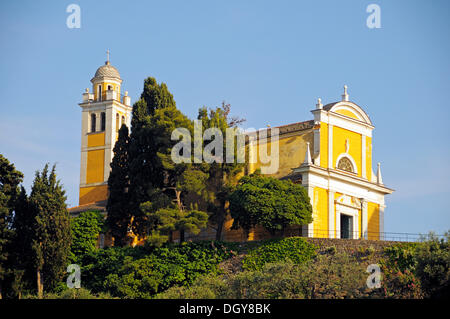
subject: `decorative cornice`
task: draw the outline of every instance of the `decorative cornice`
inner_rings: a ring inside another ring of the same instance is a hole
[[[357,176],[353,176],[349,174],[344,171],[339,171],[332,169],[328,169],[315,165],[301,166],[293,169],[293,173],[310,173],[329,178],[333,178],[337,180],[347,182],[375,191],[385,194],[390,194],[394,192],[394,190],[378,184],[369,181]]]

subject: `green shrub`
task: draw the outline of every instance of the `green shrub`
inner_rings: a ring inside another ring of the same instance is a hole
[[[94,294],[88,290],[84,288],[76,289],[69,289],[67,288],[62,291],[58,293],[50,293],[44,294],[43,298],[46,299],[114,299],[110,294],[104,293]],[[36,295],[25,295],[23,299],[36,299],[39,297]]]
[[[272,263],[266,263],[260,270],[249,270],[227,276],[223,275],[211,275],[199,277],[190,287],[174,287],[161,294],[157,295],[157,298],[190,299],[212,298],[217,299],[311,299],[334,298],[362,298],[368,296],[369,290],[366,286],[367,272],[355,259],[344,253],[337,253],[333,255],[320,255],[313,259],[301,264],[294,264],[291,260]]]
[[[71,262],[76,263],[85,255],[96,250],[98,237],[104,225],[104,217],[99,211],[87,211],[72,219],[71,218],[72,241],[70,255]]]
[[[243,261],[243,268],[247,270],[254,270],[261,269],[267,263],[271,263],[281,261],[290,260],[295,264],[300,264],[310,259],[316,255],[316,246],[310,243],[303,238],[297,237],[293,237],[289,238],[279,239],[266,241],[259,247],[250,251]]]
[[[450,245],[449,241],[450,237],[450,231],[446,235],[446,240],[442,239],[438,239],[431,235],[429,236],[429,240],[422,243],[416,248],[416,273],[420,280],[427,297],[434,298],[441,298],[450,299]]]
[[[415,254],[418,243],[402,243],[390,246],[389,246],[384,249],[384,252],[387,258],[386,262],[386,266],[398,268],[401,271],[410,270],[408,271],[413,271],[415,267],[416,263]]]
[[[235,254],[234,249],[238,244],[214,242],[186,242],[180,245],[168,244],[161,247],[153,247],[149,250],[141,247],[129,248],[108,248],[88,255],[83,259],[82,276],[82,284],[95,292],[106,291],[117,297],[128,298],[150,298],[154,295],[176,285],[182,286],[191,285],[199,275],[217,272],[219,263]]]

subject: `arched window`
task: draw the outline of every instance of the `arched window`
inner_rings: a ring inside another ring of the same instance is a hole
[[[125,121],[125,117],[123,116],[122,115],[121,125],[126,124]]]
[[[95,132],[96,130],[96,114],[91,114],[91,132]]]
[[[119,125],[120,124],[119,121],[119,115],[120,114],[116,113],[116,132],[118,132],[120,128]]]
[[[340,159],[338,163],[337,168],[343,170],[348,171],[354,173],[354,168],[352,163],[349,158],[345,157],[344,157]]]
[[[101,115],[101,131],[105,131],[106,125],[106,117],[105,112],[102,112]]]

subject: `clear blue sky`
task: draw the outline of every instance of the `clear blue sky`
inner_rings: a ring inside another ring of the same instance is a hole
[[[269,124],[273,126],[312,119],[311,112],[319,96],[325,104],[340,99],[343,84],[349,85],[350,99],[365,108],[375,126],[373,144],[374,163],[381,162],[384,183],[397,191],[386,198],[385,231],[425,233],[431,230],[442,233],[450,228],[450,125],[450,108],[448,95],[450,91],[450,1],[349,1],[256,1],[242,0],[212,1],[74,1],[1,1],[0,6],[0,94],[0,151],[26,175],[24,183],[29,191],[35,171],[42,168],[46,162],[57,163],[58,174],[67,191],[69,206],[78,205],[81,111],[78,104],[95,71],[106,59],[105,49],[111,49],[111,63],[118,68],[124,81],[123,86],[135,100],[141,93],[144,77],[153,76],[166,83],[176,99],[177,105],[187,116],[194,117],[200,106],[218,106],[224,100],[231,104],[233,113],[247,119],[246,127],[260,128]],[[381,7],[381,29],[369,29],[366,25],[366,6],[373,2]],[[81,6],[81,29],[68,29],[66,8],[71,2]]]

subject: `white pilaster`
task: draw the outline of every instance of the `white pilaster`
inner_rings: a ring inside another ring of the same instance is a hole
[[[314,235],[313,231],[314,227],[313,226],[314,221],[307,225],[303,225],[302,230],[302,232],[304,237],[313,237]],[[314,208],[314,190],[312,186],[306,185],[303,184],[303,186],[307,188],[307,192],[310,199],[310,203]],[[313,219],[315,214],[313,209]]]
[[[328,233],[329,233],[328,237],[331,238],[336,238],[335,223],[335,205],[334,201],[335,193],[334,191],[329,191],[328,194]]]
[[[362,238],[364,239],[368,239],[368,209],[367,202],[364,198],[362,199],[361,200],[361,205],[362,223],[362,230],[361,228],[362,234]]]

